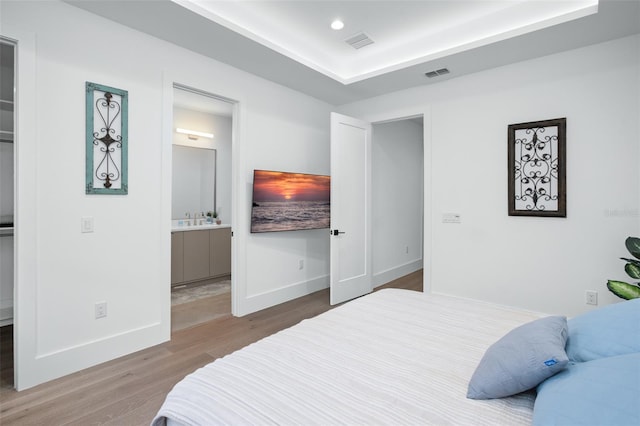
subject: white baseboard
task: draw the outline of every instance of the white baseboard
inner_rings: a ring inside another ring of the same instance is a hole
[[[326,288],[329,286],[329,276],[328,275],[297,283],[268,292],[250,296],[241,301],[239,309],[238,315],[242,316],[301,297]]]
[[[163,327],[160,323],[156,323],[117,334],[47,353],[39,354],[34,359],[25,359],[22,373],[18,377],[18,381],[15,385],[17,390],[21,391],[37,385],[93,366],[108,361],[136,352],[167,341],[168,331],[166,326]]]
[[[242,316],[286,302],[324,289],[329,287],[329,276],[328,275],[305,281],[296,283],[272,291],[250,296],[241,301],[237,316]],[[373,276],[373,286],[374,288],[421,269],[423,268],[423,259],[418,259],[378,273]]]
[[[373,287],[375,288],[406,275],[419,270],[423,268],[423,259],[419,259],[382,271],[373,275]]]

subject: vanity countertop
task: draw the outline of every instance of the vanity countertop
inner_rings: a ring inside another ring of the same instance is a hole
[[[226,228],[231,228],[231,224],[223,224],[225,223],[219,225],[215,224],[205,223],[201,225],[188,225],[182,224],[182,225],[175,223],[178,221],[174,221],[172,224],[171,232],[183,232],[201,230],[215,229]]]

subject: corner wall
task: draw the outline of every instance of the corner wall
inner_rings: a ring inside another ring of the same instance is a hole
[[[619,301],[605,286],[607,278],[624,279],[623,263],[618,258],[625,255],[624,238],[639,233],[639,130],[640,36],[633,36],[605,43],[494,69],[343,106],[340,112],[372,121],[424,113],[425,150],[429,152],[430,190],[431,204],[425,199],[425,217],[430,217],[431,239],[425,242],[425,277],[425,287],[430,276],[431,291],[478,299],[545,312],[573,315],[593,308],[585,304],[585,290],[598,290],[601,305]],[[507,212],[507,126],[512,123],[567,117],[567,218],[508,217]],[[462,224],[443,224],[442,215],[449,212],[461,213]]]
[[[252,169],[267,168],[325,174],[329,172],[328,123],[330,105],[91,14],[67,4],[54,1],[0,2],[0,32],[19,41],[18,157],[16,290],[16,388],[23,389],[170,339],[170,164],[171,125],[169,121],[173,81],[240,101],[238,137],[244,159],[233,173],[238,182],[233,226],[237,269],[235,285],[240,299],[240,315],[326,286],[328,271],[328,233],[288,234],[258,238],[248,234]],[[125,196],[86,195],[84,191],[85,122],[84,99],[85,80],[129,90],[129,194]],[[95,232],[80,234],[80,217],[94,217]],[[94,303],[107,301],[107,318],[94,320]],[[298,271],[298,258],[305,259],[306,269]]]

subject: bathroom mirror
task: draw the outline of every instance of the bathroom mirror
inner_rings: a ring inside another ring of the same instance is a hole
[[[217,153],[215,149],[200,148],[173,144],[172,151],[173,176],[172,181],[172,219],[183,219],[187,213],[193,217],[194,213],[208,212],[216,210],[216,161]]]
[[[184,219],[186,213],[192,214],[216,210],[223,220],[231,220],[231,182],[232,120],[233,104],[207,92],[174,83],[172,159],[172,219]]]

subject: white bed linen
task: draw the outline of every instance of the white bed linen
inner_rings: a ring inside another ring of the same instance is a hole
[[[387,288],[358,299],[263,339],[241,350],[217,360],[186,377],[170,392],[152,424],[163,425],[167,418],[184,425],[315,425],[370,425],[377,424],[400,425],[506,425],[531,424],[534,394],[526,393],[498,400],[478,401],[465,398],[468,382],[484,352],[491,344],[515,327],[542,316],[531,312],[470,300]]]

